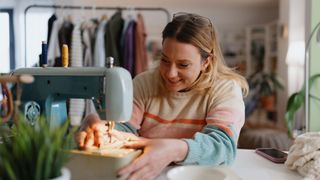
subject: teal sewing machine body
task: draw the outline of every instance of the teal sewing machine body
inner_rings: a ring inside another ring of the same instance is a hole
[[[132,79],[130,73],[126,70],[120,67],[104,68],[88,67],[82,68],[45,67],[47,68],[25,68],[19,69],[14,72],[14,75],[29,74],[34,76],[34,82],[30,84],[22,84],[21,105],[20,104],[21,110],[24,113],[25,119],[31,123],[39,119],[39,117],[44,115],[49,122],[50,126],[54,126],[59,125],[66,121],[67,117],[67,99],[72,98],[91,99],[101,119],[109,121],[127,121],[131,118],[133,99],[133,94]]]

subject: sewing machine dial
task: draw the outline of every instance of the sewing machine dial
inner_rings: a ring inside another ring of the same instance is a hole
[[[25,119],[32,125],[34,125],[37,120],[39,119],[40,115],[40,105],[34,101],[29,101],[29,102],[25,104]]]

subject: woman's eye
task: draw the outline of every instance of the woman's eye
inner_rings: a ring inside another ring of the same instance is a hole
[[[188,64],[179,64],[178,66],[182,68],[186,68],[190,65]]]
[[[167,64],[169,64],[169,61],[165,60],[166,59],[161,59],[161,62]]]

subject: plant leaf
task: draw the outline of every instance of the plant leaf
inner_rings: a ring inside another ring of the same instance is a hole
[[[294,116],[297,110],[301,107],[304,102],[304,94],[300,92],[299,92],[292,94],[289,99],[287,105],[287,112],[285,114],[285,119],[287,127],[289,132],[288,132],[291,137],[292,137],[292,130],[293,126]]]
[[[61,170],[65,163],[68,157],[66,151],[69,150],[73,134],[67,133],[69,124],[68,121],[60,127],[54,128],[50,128],[44,118],[40,118],[33,127],[24,120],[19,121],[18,125],[11,129],[14,136],[9,138],[5,136],[0,132],[2,139],[2,143],[0,143],[0,172],[1,176],[0,179],[26,179],[24,178],[39,180],[54,178],[61,174]]]
[[[287,110],[285,116],[286,124],[288,129],[288,133],[292,135],[292,131],[293,127],[294,116],[296,112],[305,102],[305,82],[303,86],[302,86],[301,90],[291,95],[288,100],[287,106]],[[310,90],[316,81],[320,76],[320,74],[314,74],[316,75],[312,75],[309,79],[309,88]],[[319,98],[311,94],[309,94],[309,97],[316,100],[319,100]]]

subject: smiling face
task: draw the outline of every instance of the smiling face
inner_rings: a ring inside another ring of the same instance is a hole
[[[198,78],[200,74],[201,70],[204,70],[208,64],[207,61],[202,61],[199,51],[196,47],[191,44],[178,42],[175,38],[166,38],[163,43],[163,47],[161,60],[160,65],[160,74],[164,82],[165,87],[170,91],[175,92],[188,90]]]

